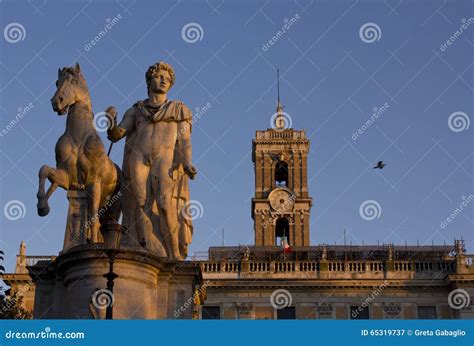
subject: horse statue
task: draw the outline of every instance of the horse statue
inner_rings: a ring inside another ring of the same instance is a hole
[[[120,187],[121,175],[120,168],[109,158],[105,151],[103,143],[94,126],[92,108],[87,83],[81,72],[78,62],[74,67],[67,67],[58,70],[57,89],[51,101],[53,110],[59,115],[67,114],[66,127],[64,134],[58,139],[55,149],[56,163],[56,168],[44,165],[39,169],[39,184],[37,209],[39,216],[46,216],[50,211],[48,200],[58,186],[66,190],[85,190],[87,208],[86,237],[87,242],[99,243],[101,239],[99,231],[101,223],[117,223],[121,213]],[[47,178],[51,184],[45,193],[45,182]],[[111,197],[115,197],[112,204],[110,203]]]

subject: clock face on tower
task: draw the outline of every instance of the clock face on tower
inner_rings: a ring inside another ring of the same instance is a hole
[[[292,211],[294,207],[295,198],[293,194],[289,191],[285,189],[281,188],[277,188],[270,192],[269,197],[270,204],[273,209],[278,212],[283,213]]]

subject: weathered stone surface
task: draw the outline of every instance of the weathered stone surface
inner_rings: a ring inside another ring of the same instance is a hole
[[[191,318],[194,304],[194,287],[202,283],[199,268],[188,262],[177,262],[158,257],[152,256],[141,248],[130,248],[125,247],[120,250],[115,259],[114,272],[118,274],[114,288],[114,319],[124,319]],[[34,318],[104,318],[105,306],[95,304],[92,298],[96,290],[103,289],[106,285],[106,280],[103,276],[108,270],[108,260],[105,254],[105,250],[99,246],[83,245],[72,249],[56,258],[46,266],[39,264],[30,268],[30,274],[36,286]],[[176,301],[177,292],[182,292],[183,301]],[[180,310],[186,300],[190,300],[186,307]],[[174,311],[180,311],[177,317]]]
[[[192,113],[186,105],[180,101],[167,99],[167,93],[174,83],[175,75],[172,66],[162,61],[151,66],[146,73],[146,79],[148,90],[148,98],[135,104],[126,111],[121,122],[108,130],[108,138],[115,143],[126,136],[126,142],[122,169],[124,173],[124,211],[123,224],[128,230],[129,245],[139,244],[155,255],[181,260],[187,258],[187,248],[192,239],[192,224],[189,212],[189,199],[188,178],[194,179],[196,170],[192,163],[191,133],[192,121]],[[105,110],[114,120],[117,116],[117,111],[111,106]]]
[[[59,115],[67,114],[66,128],[64,133],[59,139],[55,147],[56,168],[45,165],[39,169],[39,186],[37,194],[38,201],[37,206],[39,216],[46,216],[49,212],[48,200],[58,187],[68,190],[69,208],[64,246],[68,247],[88,241],[96,243],[101,241],[99,229],[101,222],[117,222],[120,216],[120,199],[108,206],[110,198],[119,194],[121,176],[121,172],[106,154],[104,146],[94,126],[91,102],[86,81],[81,72],[80,67],[78,63],[73,67],[67,67],[58,70],[57,89],[51,101],[53,109]],[[45,186],[46,179],[52,183],[46,192]]]

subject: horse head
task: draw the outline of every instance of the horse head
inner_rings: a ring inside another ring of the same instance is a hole
[[[79,64],[77,62],[74,67],[65,67],[62,69],[58,69],[58,79],[56,83],[57,90],[51,100],[53,110],[59,114],[57,115],[63,115],[67,113],[70,107],[79,102],[85,101],[89,100],[89,94],[86,81],[81,72]]]

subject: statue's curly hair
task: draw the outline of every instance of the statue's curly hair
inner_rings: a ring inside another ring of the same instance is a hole
[[[170,87],[170,88],[174,85],[175,79],[175,75],[173,67],[169,64],[162,61],[161,61],[157,63],[156,63],[149,67],[146,73],[146,78],[147,88],[149,88],[150,81],[153,75],[156,71],[163,70],[168,72],[171,78]]]

